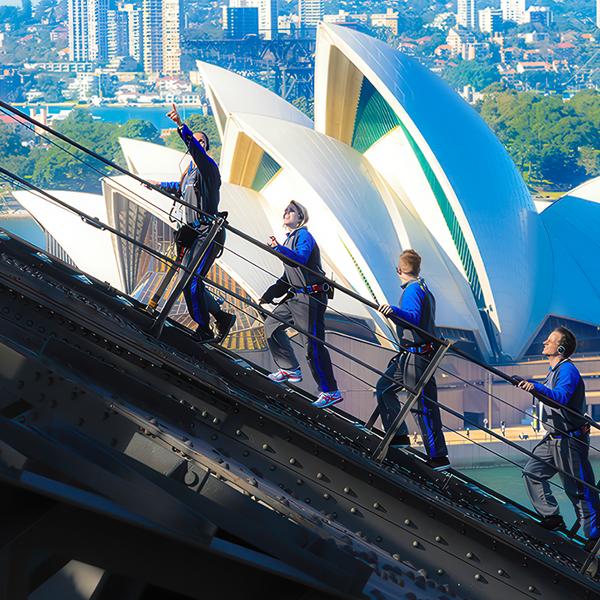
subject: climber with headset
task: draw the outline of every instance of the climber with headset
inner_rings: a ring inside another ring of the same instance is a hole
[[[172,109],[167,115],[177,126],[177,130],[192,159],[179,181],[164,182],[150,181],[151,184],[179,197],[187,204],[183,206],[183,221],[189,226],[181,228],[179,233],[183,234],[190,231],[190,227],[196,231],[193,241],[183,235],[176,236],[178,248],[178,258],[191,255],[190,245],[201,243],[209,229],[212,216],[217,216],[220,197],[219,191],[221,180],[218,166],[207,153],[210,148],[208,136],[203,132],[194,133],[183,123],[174,103]],[[184,297],[191,317],[198,325],[195,336],[200,341],[215,340],[220,343],[228,334],[236,319],[235,314],[223,311],[215,298],[206,290],[203,279],[210,269],[215,260],[222,252],[225,240],[225,229],[222,228],[208,249],[194,276],[184,290]],[[209,326],[210,314],[214,316],[216,324],[216,336]],[[189,205],[197,207],[200,212],[194,210]]]
[[[593,547],[600,536],[600,500],[597,492],[565,474],[570,474],[591,485],[595,485],[595,478],[589,459],[590,426],[585,414],[586,409],[585,386],[582,378],[571,358],[575,351],[577,343],[575,335],[565,327],[558,327],[551,332],[543,343],[543,354],[547,357],[550,367],[544,383],[520,380],[517,387],[529,392],[542,394],[538,398],[543,403],[541,419],[547,434],[533,450],[534,458],[530,458],[523,471],[526,488],[535,509],[542,517],[542,525],[545,529],[566,531],[567,527],[559,511],[559,507],[548,482],[560,470],[560,476],[566,493],[573,505],[581,527],[588,542],[589,550]],[[564,406],[571,410],[560,409]]]
[[[406,387],[414,388],[426,369],[435,350],[430,341],[422,336],[418,331],[397,325],[398,337],[401,341],[402,350],[389,363],[384,377],[380,378],[376,386],[376,396],[384,429],[388,430],[394,422],[400,411],[399,392],[406,394]],[[380,305],[378,309],[386,318],[396,316],[435,336],[435,298],[420,275],[421,257],[415,250],[409,249],[402,252],[396,271],[401,281],[402,293],[399,306]],[[442,424],[439,407],[437,403],[437,389],[435,380],[432,376],[425,386],[412,412],[416,416],[422,435],[423,444],[428,455],[427,464],[436,471],[447,470],[450,466],[447,449],[442,429]],[[389,445],[396,448],[405,448],[410,446],[407,424],[403,422],[400,428]]]

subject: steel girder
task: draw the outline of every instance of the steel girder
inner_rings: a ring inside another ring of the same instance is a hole
[[[419,454],[394,451],[380,464],[370,458],[382,438],[359,430],[342,412],[313,410],[302,391],[270,383],[258,369],[220,348],[195,344],[175,323],[166,328],[159,343],[146,333],[152,320],[136,302],[11,238],[1,242],[0,311],[2,406],[3,461],[12,468],[47,473],[109,497],[140,517],[174,527],[144,505],[144,498],[161,498],[177,515],[179,529],[185,531],[186,506],[200,516],[211,512],[193,504],[212,489],[222,512],[207,519],[229,534],[256,545],[257,531],[248,526],[249,520],[269,529],[261,548],[313,577],[325,587],[358,597],[362,593],[395,597],[413,585],[423,597],[457,594],[465,597],[496,598],[506,593],[516,598],[597,597],[600,589],[596,581],[577,572],[586,557],[581,549],[563,537],[542,530],[531,513],[456,473],[437,474],[428,469]],[[311,540],[304,545],[284,528],[291,522]],[[105,479],[86,476],[86,462],[96,467]],[[251,506],[266,511],[275,521],[253,515]],[[332,568],[341,559],[344,568]]]

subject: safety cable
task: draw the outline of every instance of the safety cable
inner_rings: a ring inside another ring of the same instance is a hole
[[[257,310],[265,312],[280,322],[310,338],[315,340],[325,346],[331,348],[340,354],[350,359],[371,371],[382,376],[396,384],[398,383],[385,373],[353,357],[328,343],[313,336],[295,325],[288,323],[276,315],[263,309],[258,305],[221,285],[204,277],[204,281],[215,288],[227,293],[233,297]],[[478,428],[488,433],[497,439],[503,441],[507,444],[537,461],[550,465],[555,469],[555,471],[573,479],[579,483],[599,493],[600,489],[594,485],[590,484],[575,476],[536,456],[532,453],[519,446],[488,429],[470,420],[439,401],[434,401],[424,396],[426,400],[437,405],[444,410],[472,425],[477,425]]]
[[[471,439],[460,431],[453,429],[447,425],[443,425],[443,428],[458,435],[462,438],[503,460],[518,468],[522,473],[525,467],[516,462],[488,447],[481,443]],[[551,480],[547,480],[548,484],[562,491],[566,494],[566,491],[563,486]],[[515,500],[511,499],[511,501],[518,505],[519,503]]]
[[[106,230],[145,250],[164,264],[176,267],[189,274],[193,274],[190,269],[127,235],[91,216],[69,205],[31,183],[5,169],[0,166],[0,173],[18,182],[24,187],[34,190],[39,195],[80,216],[84,222],[102,230]],[[234,292],[202,276],[203,281],[217,289],[229,294],[259,311],[272,317],[276,320],[313,340],[320,344],[337,352],[351,361],[360,365],[394,383],[398,383],[385,373],[374,368],[361,360],[325,341],[318,338],[307,331],[269,311],[259,305],[240,296]]]
[[[437,368],[449,376],[459,380],[468,386],[509,407],[526,416],[532,416],[524,410],[504,399],[492,393],[488,392],[475,384],[452,372],[440,366]],[[578,438],[573,436],[571,432],[561,429],[553,425],[548,424],[548,426],[552,428],[553,432],[555,432],[568,437],[589,448],[600,452],[600,449]]]
[[[408,347],[402,345],[400,341],[388,339],[385,335],[373,330],[360,321],[349,316],[336,309],[315,295],[311,297],[318,303],[325,306],[330,310],[342,316],[380,338],[398,347],[400,351],[407,351]],[[506,405],[527,416],[529,416],[527,412],[505,400],[494,395],[486,392],[467,380],[439,366],[438,369],[443,372],[458,379],[464,383],[477,390],[488,395]],[[216,242],[219,246],[267,274],[277,279],[279,277],[264,267],[255,263],[249,258],[240,254],[220,243]],[[574,436],[568,431],[552,426],[554,432],[567,436],[581,444],[599,452],[600,449]],[[428,363],[430,360],[423,355],[422,359]],[[449,352],[453,352],[452,348]]]
[[[105,230],[137,246],[141,249],[152,255],[158,260],[169,267],[174,266],[184,271],[190,272],[185,266],[177,262],[139,241],[102,222],[97,218],[77,209],[62,201],[40,188],[5,169],[0,166],[0,175],[4,175],[4,181],[11,182],[17,182],[22,189],[34,191],[37,196],[46,200],[54,203],[77,215],[86,223],[97,229]]]
[[[50,133],[126,175],[170,198],[171,200],[188,207],[213,221],[216,216],[205,213],[195,206],[179,198],[144,180],[137,175],[128,171],[119,165],[105,158],[61,133],[23,113],[0,99],[0,106],[42,129]],[[302,268],[305,271],[319,276],[321,280],[365,305],[377,310],[378,305],[323,275],[288,257],[282,259],[282,255],[277,252],[269,246],[256,240],[244,232],[232,226],[226,222],[223,227],[247,241],[286,262]],[[452,348],[453,353],[481,367],[513,385],[517,386],[520,380],[510,376],[496,368],[483,362],[456,348]],[[592,419],[554,401],[534,389],[530,394],[551,407],[573,414],[594,428],[600,430],[600,425]],[[390,315],[389,319],[398,322],[402,327],[411,329],[429,341],[439,344],[446,344],[443,340],[395,315]]]
[[[0,106],[0,112],[8,116],[13,120],[57,148],[64,152],[104,178],[110,179],[112,185],[120,187],[120,191],[127,192],[146,203],[151,203],[145,198],[138,193],[122,184],[121,182],[116,181],[112,175],[97,168],[97,167],[53,140],[48,136],[38,132],[31,126],[18,120],[17,117]],[[152,203],[153,208],[166,215],[175,222],[183,225],[184,221],[176,217],[173,217],[171,213]]]
[[[458,430],[454,429],[447,425],[442,425],[445,429],[458,435],[469,442],[478,446],[516,467],[522,472],[525,468],[518,463],[478,442],[466,436]],[[354,373],[349,371],[337,364],[332,360],[332,366],[345,373],[362,383],[371,388],[371,384]],[[257,320],[257,317],[246,311],[229,300],[225,298],[224,301],[231,306],[255,320]],[[548,480],[548,484],[567,493],[563,486],[553,481]],[[290,341],[299,347],[303,349],[303,344],[291,337]],[[423,397],[427,399],[430,403],[441,404],[437,401],[431,399],[423,394]],[[538,461],[547,462],[540,458],[535,457]],[[359,418],[358,422],[364,425]],[[488,431],[484,428],[480,428],[484,431]],[[503,442],[507,438],[502,438]],[[519,503],[511,499],[514,503]],[[354,418],[358,418],[353,415]]]
[[[0,166],[0,173],[20,183],[25,187],[29,188],[81,217],[86,223],[102,230],[106,230],[145,250],[163,263],[178,267],[185,271],[191,273],[186,267],[164,256],[160,253],[140,242],[86,214],[55,198],[49,193],[26,181]],[[288,322],[244,297],[216,282],[212,281],[206,277],[201,277],[207,284],[233,297],[260,312],[265,313],[288,327],[291,327],[300,333],[326,347],[330,348],[354,362],[396,384],[396,381],[385,373],[375,368],[309,333],[293,324]],[[491,435],[539,462],[550,464],[532,453],[503,438],[486,428],[478,427]],[[439,407],[458,418],[473,425],[479,425],[438,401],[435,401]],[[595,491],[600,492],[598,488],[552,465],[556,472],[570,477],[579,483]]]

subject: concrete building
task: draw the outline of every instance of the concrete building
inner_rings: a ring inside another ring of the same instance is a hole
[[[118,6],[118,10],[127,14],[128,36],[128,45],[129,55],[139,62],[143,62],[143,13],[142,9],[139,5],[131,3],[123,3]]]
[[[299,11],[300,27],[305,28],[316,28],[319,23],[323,18],[324,12],[324,4],[323,0],[299,0]]]
[[[182,0],[162,0],[162,32],[163,56],[162,73],[168,75],[174,75],[181,72],[181,30],[182,8]]]
[[[157,74],[161,72],[163,63],[162,0],[143,0],[143,59],[144,71],[148,74]]]
[[[478,11],[478,18],[479,30],[483,33],[492,35],[503,30],[503,15],[501,9],[488,7]]]
[[[258,36],[259,32],[259,11],[257,7],[253,6],[244,6],[242,7],[228,6],[223,8],[223,27],[227,38],[240,40],[250,35]]]
[[[391,8],[387,8],[386,13],[377,13],[371,15],[371,27],[380,27],[389,29],[393,35],[398,35],[399,13]]]
[[[553,21],[553,13],[549,6],[530,6],[525,12],[523,16],[523,23],[539,24],[547,27],[551,25]]]
[[[396,304],[400,290],[394,269],[401,250],[415,247],[423,257],[423,276],[436,297],[438,333],[472,354],[497,363],[520,361],[513,369],[522,376],[542,377],[548,366],[540,360],[541,342],[558,323],[568,325],[579,338],[579,355],[600,355],[599,279],[600,177],[578,188],[540,212],[509,155],[479,115],[430,70],[382,42],[346,27],[322,24],[318,31],[315,74],[315,122],[268,89],[217,66],[197,63],[221,139],[221,209],[229,211],[229,223],[260,240],[271,232],[281,236],[281,209],[293,198],[305,205],[312,216],[308,226],[319,243],[325,271],[342,284],[378,304]],[[165,274],[148,263],[139,250],[101,230],[91,228],[76,217],[60,218],[65,211],[26,192],[18,192],[31,211],[79,267],[146,302]],[[168,221],[171,200],[124,177],[103,178],[103,197],[87,203],[85,210],[132,236],[164,249],[171,240],[173,224]],[[392,332],[387,321],[372,309],[336,292],[327,312],[328,340],[382,369],[390,358]],[[256,300],[281,272],[281,262],[232,234],[213,276],[225,278],[240,293]],[[136,140],[120,140],[129,170],[147,179],[177,180],[187,161],[182,152]],[[445,403],[477,420],[487,412],[488,397],[457,382],[453,372],[472,382],[482,381],[481,372],[454,359],[438,382]],[[342,374],[347,410],[364,419],[373,409],[373,374],[351,367],[367,384],[359,389],[355,381]],[[234,348],[253,350],[252,361],[268,360],[258,318],[236,339]],[[530,397],[510,387],[518,409],[492,408],[493,422],[519,423]],[[90,232],[101,251],[95,251],[84,232]],[[599,367],[590,363],[586,374]],[[63,191],[54,193],[69,202]],[[159,238],[146,237],[159,230]]]
[[[129,43],[129,16],[127,12],[120,10],[109,10],[107,14],[107,32],[108,38],[107,42],[108,48],[108,59],[119,57],[130,56]]]
[[[108,0],[67,0],[68,18],[69,59],[74,62],[102,61],[108,58]]]
[[[230,0],[228,7],[235,8],[256,8],[258,12],[258,32],[263,39],[274,39],[278,37],[278,0]],[[250,12],[239,12],[235,18],[238,23],[236,27],[238,30],[247,28],[252,29],[251,25],[253,18]],[[223,9],[224,22],[227,15],[226,6]],[[223,29],[228,29],[223,22]],[[231,35],[228,37],[235,37],[235,39],[242,39]],[[246,25],[242,25],[245,21]]]
[[[149,74],[178,74],[181,70],[181,45],[180,41],[181,31],[181,0],[143,0],[143,55],[144,71]]]
[[[477,21],[476,0],[457,0],[457,8],[456,21],[457,25],[464,27],[471,30],[475,30],[477,27]]]
[[[523,23],[524,15],[526,8],[526,0],[501,0],[501,8],[504,21],[510,21],[518,23]]]

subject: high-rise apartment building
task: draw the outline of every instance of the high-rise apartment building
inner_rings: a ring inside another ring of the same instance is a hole
[[[228,6],[223,8],[223,27],[226,37],[232,39],[243,39],[248,36],[258,36],[259,32],[259,12],[257,7],[244,6],[240,7]]]
[[[473,30],[477,28],[477,23],[476,0],[457,0],[457,14],[456,16],[457,24],[466,28]]]
[[[305,28],[315,28],[322,19],[324,14],[324,4],[323,0],[299,0],[299,13],[300,27]]]
[[[124,3],[119,5],[118,10],[127,14],[128,36],[128,43],[129,55],[139,62],[143,61],[143,9],[138,5],[130,3]]]
[[[526,9],[526,0],[501,0],[501,8],[504,21],[512,21],[518,23],[522,23],[523,21]]]
[[[176,74],[180,72],[181,46],[180,42],[181,30],[181,0],[143,0],[143,55],[144,71],[149,74]]]
[[[69,56],[71,61],[76,62],[101,61],[108,57],[108,31],[107,27],[108,9],[108,0],[68,0],[68,22]]]
[[[128,13],[121,10],[109,10],[107,14],[107,32],[108,38],[107,42],[108,50],[108,58],[111,59],[115,57],[122,57],[130,55],[129,45],[128,24]]]
[[[503,30],[503,18],[501,9],[487,7],[487,8],[478,11],[479,23],[479,30],[484,33],[493,34]]]
[[[163,0],[162,13],[163,62],[162,71],[164,74],[173,75],[181,72],[181,26],[182,4],[181,0]]]
[[[265,39],[274,39],[278,37],[278,0],[230,0],[229,5],[230,8],[251,8],[256,7],[258,10],[258,31],[261,37]],[[238,19],[242,18],[241,15],[246,14],[243,18],[247,20],[252,13],[239,13]],[[225,7],[223,13],[224,17],[224,21],[227,16],[227,7]],[[223,29],[229,29],[224,22]]]
[[[143,56],[144,72],[151,74],[159,74],[162,70],[163,55],[162,36],[162,0],[143,0]]]

